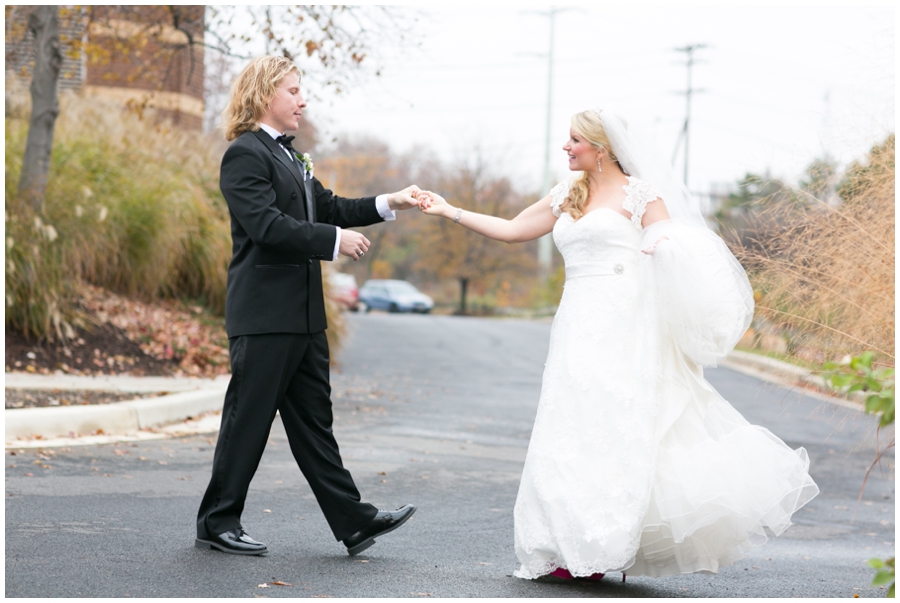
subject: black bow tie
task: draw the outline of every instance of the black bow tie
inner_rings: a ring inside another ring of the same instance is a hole
[[[291,153],[292,157],[298,154],[291,144],[291,143],[295,138],[295,136],[291,136],[279,135],[275,140]]]

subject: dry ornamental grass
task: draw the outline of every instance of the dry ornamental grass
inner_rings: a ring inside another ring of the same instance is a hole
[[[894,227],[895,223],[894,168],[894,138],[892,134],[884,143],[873,148],[866,163],[850,165],[837,191],[840,201],[830,204],[810,194],[796,192],[787,200],[782,196],[763,200],[749,230],[734,247],[735,254],[746,267],[758,296],[757,322],[778,330],[788,343],[787,353],[818,363],[869,350],[875,351],[878,363],[894,366]]]

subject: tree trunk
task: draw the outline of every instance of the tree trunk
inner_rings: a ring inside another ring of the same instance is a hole
[[[469,280],[468,278],[460,278],[459,280],[461,288],[460,311],[460,315],[466,315],[467,312],[466,303],[467,287]]]
[[[34,36],[35,62],[31,87],[32,109],[26,146],[18,189],[19,195],[29,201],[38,213],[42,210],[49,170],[55,122],[59,112],[57,84],[62,62],[62,55],[60,50],[58,6],[36,6],[28,19],[28,27]]]

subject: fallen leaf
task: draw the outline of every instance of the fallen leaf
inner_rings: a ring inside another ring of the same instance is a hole
[[[271,587],[266,583],[261,584],[257,585],[257,588],[267,588]]]
[[[277,586],[292,586],[292,584],[281,581],[274,581],[269,584],[271,584]]]
[[[265,509],[264,508],[263,513],[271,513],[271,510],[267,509]]]

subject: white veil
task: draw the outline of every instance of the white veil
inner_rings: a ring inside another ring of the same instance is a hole
[[[659,303],[654,311],[664,329],[686,357],[700,366],[714,366],[731,351],[750,326],[754,310],[753,291],[745,271],[721,238],[710,229],[700,211],[699,204],[670,166],[661,156],[650,138],[636,126],[610,110],[605,108],[591,110],[599,116],[613,150],[622,168],[627,174],[650,184],[665,204],[671,219],[653,223],[643,230],[642,248],[658,245],[649,263],[651,279]]]
[[[630,123],[620,115],[605,107],[591,110],[598,115],[620,165],[627,174],[649,183],[664,201],[672,219],[678,221],[706,227],[706,223],[700,211],[699,203],[689,191],[670,165],[662,158],[651,138],[634,123]]]

